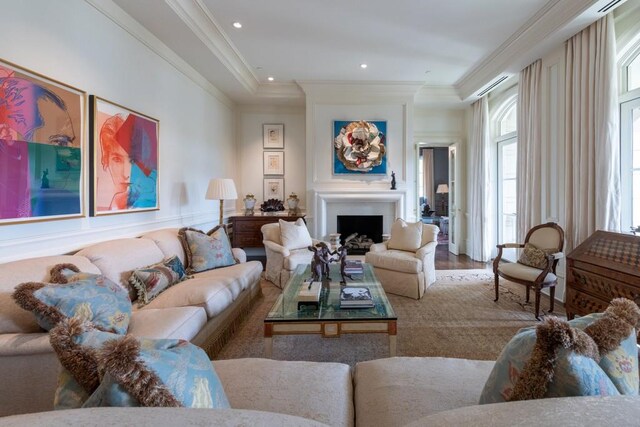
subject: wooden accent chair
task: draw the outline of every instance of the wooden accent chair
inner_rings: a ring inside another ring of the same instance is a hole
[[[499,277],[526,286],[526,303],[530,298],[530,289],[533,288],[535,293],[535,318],[540,321],[539,312],[541,290],[546,287],[550,287],[550,307],[549,312],[553,312],[554,305],[555,287],[557,283],[556,269],[558,261],[563,257],[562,251],[564,244],[564,231],[558,224],[551,222],[544,224],[538,225],[530,229],[525,238],[525,243],[508,243],[497,245],[498,254],[493,263],[493,271],[495,275],[495,301],[499,300]],[[516,248],[530,251],[532,247],[543,251],[542,264],[537,268],[527,264],[528,260],[522,254],[516,263],[506,262],[500,263],[504,248]]]

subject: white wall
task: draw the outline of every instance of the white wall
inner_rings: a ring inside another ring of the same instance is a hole
[[[284,124],[284,150],[267,150],[271,151],[284,151],[285,166],[284,171],[284,183],[285,199],[294,191],[301,200],[300,208],[304,209],[305,199],[306,162],[305,157],[305,107],[253,106],[240,106],[238,110],[237,128],[238,142],[238,156],[239,160],[237,188],[240,197],[237,205],[239,209],[243,207],[241,201],[247,193],[254,194],[258,201],[256,208],[264,201],[263,186],[263,124]]]
[[[67,252],[91,242],[122,236],[136,235],[145,230],[170,226],[210,223],[217,217],[218,202],[203,200],[208,180],[213,176],[235,177],[236,153],[234,141],[233,111],[223,103],[92,6],[81,0],[52,1],[48,0],[8,1],[3,6],[3,40],[0,44],[0,58],[138,111],[160,120],[159,211],[143,213],[0,226],[0,261],[38,255]],[[85,210],[88,206],[88,192],[85,191]],[[85,172],[85,188],[88,184],[88,168]]]

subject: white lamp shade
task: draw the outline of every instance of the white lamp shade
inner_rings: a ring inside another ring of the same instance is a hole
[[[447,193],[449,192],[448,185],[446,184],[439,184],[436,191],[437,194]]]
[[[233,179],[223,178],[215,178],[210,180],[207,190],[205,198],[212,200],[233,200],[237,199],[237,193]]]

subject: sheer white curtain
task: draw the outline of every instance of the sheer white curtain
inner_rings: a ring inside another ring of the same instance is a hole
[[[435,210],[434,189],[433,171],[434,171],[433,153],[433,149],[423,149],[423,170],[424,192],[427,202],[431,208]]]
[[[541,130],[542,126],[541,95],[542,61],[538,60],[521,71],[519,77],[517,112],[517,130],[518,134],[517,149],[517,235],[519,243],[523,241],[528,230],[541,222],[541,180],[542,176],[541,167]]]
[[[620,181],[619,120],[618,114],[616,53],[614,23],[612,14],[608,14],[567,41],[566,46],[565,100],[566,104],[565,120],[566,154],[566,252],[572,250],[597,229],[620,231]]]
[[[490,259],[492,246],[494,242],[492,221],[488,221],[492,212],[490,198],[490,191],[491,185],[489,175],[489,134],[488,105],[487,98],[484,97],[472,104],[472,120],[470,132],[470,170],[468,182],[468,186],[470,193],[470,225],[469,235],[471,247],[469,255],[473,260],[486,261]]]

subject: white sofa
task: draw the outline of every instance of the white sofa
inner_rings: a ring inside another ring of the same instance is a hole
[[[184,263],[184,251],[177,235],[177,229],[164,229],[144,234],[139,238],[129,238],[106,241],[89,246],[72,255],[41,257],[0,264],[0,416],[52,409],[59,365],[46,333],[36,324],[34,315],[18,307],[11,297],[15,286],[23,282],[48,280],[50,267],[60,263],[73,263],[83,272],[100,273],[124,287],[132,270],[154,264],[176,254]],[[244,250],[233,249],[234,255],[240,262],[236,265],[203,272],[168,289],[140,310],[134,302],[134,310],[128,332],[134,335],[155,338],[176,338],[188,340],[204,349],[211,356],[222,346],[244,314],[250,310],[251,305],[261,293],[260,282],[262,267],[258,261],[247,262]]]

